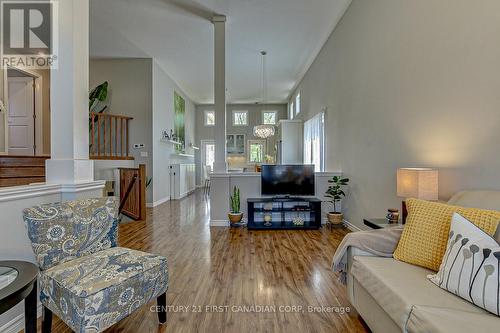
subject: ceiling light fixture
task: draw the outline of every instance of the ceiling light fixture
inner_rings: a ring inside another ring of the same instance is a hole
[[[260,51],[262,61],[261,64],[262,69],[261,74],[261,105],[263,105],[264,109],[267,101],[267,76],[266,59],[267,51]],[[272,125],[259,125],[254,127],[253,132],[254,136],[261,138],[266,139],[275,135],[275,127]]]

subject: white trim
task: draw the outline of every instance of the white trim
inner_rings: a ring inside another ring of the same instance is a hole
[[[93,181],[84,183],[66,185],[56,184],[36,184],[23,186],[7,187],[0,190],[0,202],[4,202],[41,196],[64,193],[73,193],[84,192],[94,190],[99,190],[104,188],[105,181]]]
[[[210,222],[210,227],[229,227],[230,225],[229,221],[225,220],[215,220],[211,219]]]
[[[0,332],[7,333],[17,333],[25,329],[24,311],[18,315],[8,322],[1,326],[0,327]],[[40,318],[42,315],[42,305],[39,303],[37,307],[37,318]]]
[[[342,171],[333,171],[329,172],[317,172],[315,173],[316,177],[326,177],[341,176],[343,174]]]
[[[226,173],[211,173],[210,176],[212,178],[220,178],[245,177],[261,177],[261,173],[253,172],[228,172]]]
[[[42,184],[38,185],[32,185],[9,187],[0,190],[0,202],[3,202],[36,197],[53,194],[59,194],[61,191],[61,185],[57,184],[50,185],[48,184]]]
[[[106,181],[102,180],[95,180],[97,181],[90,182],[71,184],[66,184],[60,185],[61,187],[61,193],[76,193],[97,190],[104,188],[105,184]]]
[[[168,197],[166,197],[151,203],[146,203],[146,207],[151,208],[157,207],[158,206],[164,203],[169,201],[171,199]]]
[[[363,230],[353,224],[349,222],[350,221],[344,219],[344,225],[350,230],[354,232],[355,232]]]

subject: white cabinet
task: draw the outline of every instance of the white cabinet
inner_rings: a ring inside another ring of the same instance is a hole
[[[301,120],[280,120],[278,124],[277,149],[277,160],[278,164],[303,164],[303,124]]]
[[[193,192],[196,188],[195,179],[196,169],[195,164],[172,164],[170,172],[170,180],[171,187],[172,199],[176,200],[184,197]]]

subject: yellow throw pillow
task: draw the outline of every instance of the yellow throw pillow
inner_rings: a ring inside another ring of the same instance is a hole
[[[398,260],[430,269],[434,271],[438,271],[446,250],[450,229],[452,216],[455,212],[461,215],[490,235],[494,234],[500,221],[500,212],[473,208],[468,208],[415,199],[408,199],[406,203],[408,211],[408,217],[401,237],[393,257]]]

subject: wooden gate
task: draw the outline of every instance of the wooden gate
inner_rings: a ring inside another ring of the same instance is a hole
[[[124,203],[122,213],[127,216],[135,220],[146,220],[146,176],[145,165],[141,164],[138,168],[120,168],[120,202],[122,202],[131,183],[134,182],[130,190],[128,197]]]

